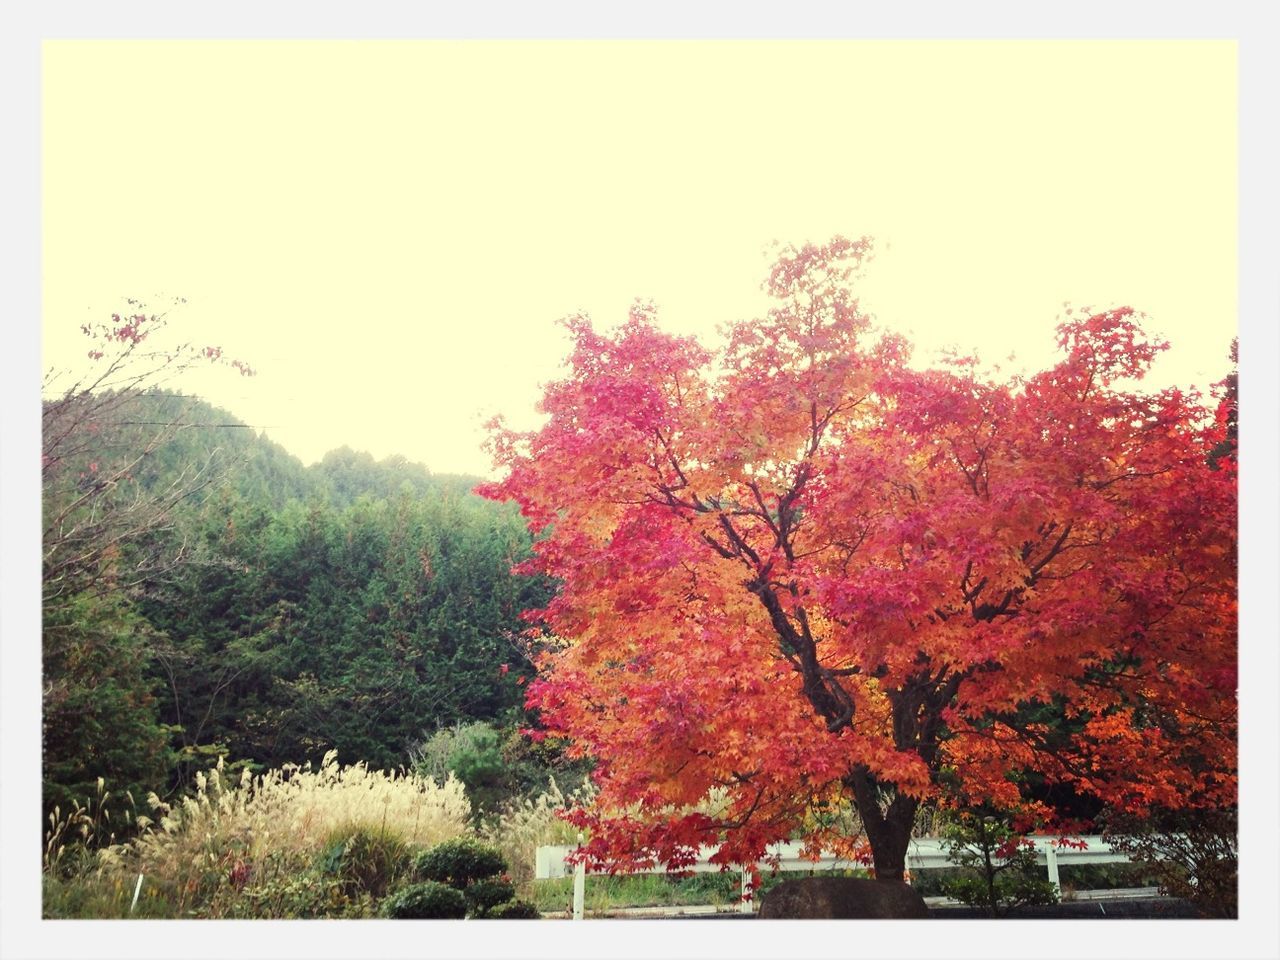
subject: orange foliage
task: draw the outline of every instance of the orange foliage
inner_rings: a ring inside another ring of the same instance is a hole
[[[719,355],[659,330],[643,307],[610,336],[575,317],[568,376],[545,389],[546,427],[524,435],[495,427],[493,449],[507,477],[482,492],[517,502],[540,539],[532,566],[562,582],[554,600],[530,618],[561,643],[548,647],[528,696],[546,731],[596,759],[600,805],[580,817],[593,828],[592,857],[621,867],[659,860],[678,867],[698,844],[718,845],[722,862],[754,861],[766,844],[801,830],[815,798],[850,797],[864,821],[880,875],[894,875],[917,804],[942,794],[1009,805],[1021,803],[1013,771],[1028,771],[1121,806],[1234,803],[1236,698],[1235,471],[1206,463],[1227,427],[1193,392],[1142,393],[1136,385],[1165,344],[1147,339],[1129,308],[1070,318],[1059,327],[1060,362],[1035,376],[998,381],[964,358],[921,372],[906,367],[907,345],[895,336],[874,337],[850,285],[870,243],[838,239],[782,256],[765,286],[778,302],[766,317],[733,325]],[[728,789],[729,805],[714,817],[688,809],[713,787]],[[1028,705],[1055,705],[1059,723],[1031,723]],[[843,844],[845,837],[809,835],[814,846]]]

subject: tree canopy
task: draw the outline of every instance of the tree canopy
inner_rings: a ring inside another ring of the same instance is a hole
[[[257,767],[317,760],[334,748],[342,760],[392,768],[409,764],[414,744],[449,724],[480,720],[515,725],[523,693],[519,612],[545,602],[548,586],[538,578],[512,577],[510,567],[528,555],[531,538],[514,508],[488,502],[470,493],[478,478],[435,473],[397,456],[381,461],[343,447],[310,468],[224,410],[171,388],[192,365],[222,364],[246,371],[214,346],[156,350],[152,336],[166,321],[132,303],[133,313],[84,327],[91,371],[65,386],[51,373],[43,406],[44,582],[44,791],[47,808],[84,800],[101,776],[114,799],[169,793],[218,757]]]
[[[871,241],[837,239],[784,252],[764,284],[775,304],[764,316],[733,324],[718,352],[660,330],[650,309],[639,305],[614,333],[599,333],[584,316],[566,321],[574,339],[566,376],[544,390],[545,427],[523,434],[495,425],[491,445],[505,478],[482,489],[489,498],[516,500],[537,540],[526,570],[556,578],[561,586],[549,604],[529,614],[544,648],[529,696],[544,729],[596,761],[599,803],[579,817],[594,828],[589,857],[616,865],[688,862],[698,844],[718,845],[721,863],[756,862],[768,843],[802,833],[813,848],[850,846],[822,811],[851,803],[861,819],[878,877],[900,879],[911,823],[921,802],[990,803],[1051,824],[1055,811],[1028,786],[1058,783],[1117,807],[1234,804],[1236,758],[1236,473],[1208,464],[1229,424],[1191,390],[1142,391],[1140,382],[1165,344],[1144,334],[1140,316],[1128,307],[1068,316],[1058,328],[1059,361],[1033,376],[999,378],[964,356],[925,370],[912,369],[903,338],[876,334],[853,289]],[[716,815],[690,809],[714,787],[728,798]]]

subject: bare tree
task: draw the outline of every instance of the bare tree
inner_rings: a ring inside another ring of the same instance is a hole
[[[125,560],[125,547],[143,547],[145,541],[172,528],[173,508],[207,488],[217,477],[211,458],[183,465],[176,474],[159,484],[143,484],[141,475],[150,458],[181,431],[194,425],[190,415],[194,399],[170,392],[172,382],[185,371],[200,365],[226,365],[247,376],[254,373],[247,363],[224,357],[221,348],[184,343],[169,349],[154,348],[155,335],[168,324],[164,314],[146,313],[142,304],[130,300],[131,315],[113,314],[108,322],[84,325],[90,369],[80,377],[51,369],[44,378],[42,424],[43,538],[42,565],[44,606],[80,592],[127,588],[184,556],[181,543],[174,550],[134,549]]]

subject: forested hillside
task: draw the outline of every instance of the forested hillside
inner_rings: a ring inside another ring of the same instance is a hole
[[[217,758],[257,769],[313,760],[336,748],[340,762],[387,768],[410,765],[412,748],[443,727],[489,720],[509,744],[521,719],[520,610],[545,602],[548,583],[510,574],[510,567],[529,554],[530,537],[513,507],[484,501],[470,492],[478,478],[432,474],[422,465],[340,448],[311,468],[224,411],[180,394],[151,391],[96,395],[83,412],[45,402],[45,799],[48,806],[87,796],[100,776],[116,790],[174,792]]]

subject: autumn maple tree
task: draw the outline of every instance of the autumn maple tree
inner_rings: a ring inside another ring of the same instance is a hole
[[[765,282],[775,304],[764,317],[732,324],[719,353],[660,330],[645,306],[609,335],[574,317],[567,374],[545,388],[542,429],[518,434],[495,423],[491,446],[505,478],[481,489],[488,497],[516,500],[539,539],[530,568],[558,578],[559,590],[546,608],[529,614],[543,647],[528,697],[542,730],[596,761],[597,803],[577,817],[592,829],[588,857],[621,869],[656,863],[679,868],[709,844],[718,863],[755,863],[769,843],[803,835],[810,849],[849,849],[851,840],[826,813],[843,805],[857,810],[877,878],[901,879],[912,822],[923,803],[989,804],[1053,825],[1054,810],[1021,788],[1028,781],[1063,785],[1122,810],[1235,803],[1236,646],[1234,461],[1207,462],[1227,424],[1194,391],[1141,391],[1139,382],[1165,344],[1143,335],[1138,315],[1126,308],[1070,316],[1058,327],[1059,362],[1036,375],[999,379],[964,357],[921,372],[909,367],[906,341],[875,333],[852,288],[871,243],[838,239],[784,252]]]

